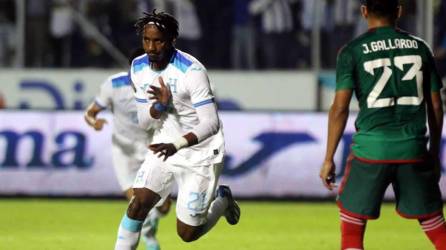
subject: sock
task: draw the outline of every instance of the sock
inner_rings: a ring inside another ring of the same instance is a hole
[[[126,213],[122,219],[119,227],[117,239],[115,246],[115,250],[135,250],[138,244],[139,240],[140,232],[143,222],[143,221],[136,220],[129,218]]]
[[[340,217],[341,215],[341,231],[342,235],[341,250],[363,250],[363,242],[366,224],[366,220],[361,219],[353,217],[341,212]]]
[[[149,250],[159,250],[160,248],[159,244],[155,236],[158,228],[158,224],[161,213],[159,213],[157,209],[153,208],[149,213],[142,226],[141,233],[143,239],[146,244],[146,249]]]
[[[422,228],[430,240],[434,245],[437,250],[446,250],[446,227],[445,220],[442,214],[431,218],[421,220],[421,218],[419,221]]]
[[[203,230],[200,235],[202,235],[206,234],[211,228],[215,226],[215,225],[223,214],[228,206],[228,201],[226,197],[223,197],[217,196],[214,200],[210,205],[207,216],[207,221],[204,225]]]

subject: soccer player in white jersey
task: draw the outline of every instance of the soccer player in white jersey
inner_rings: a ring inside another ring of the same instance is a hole
[[[141,35],[145,54],[133,60],[130,72],[132,81],[136,90],[135,95],[137,102],[138,120],[141,127],[146,128],[155,124],[158,127],[154,130],[153,141],[133,185],[134,195],[120,225],[115,250],[135,249],[143,221],[150,209],[156,204],[163,201],[171,191],[172,184],[176,182],[178,186],[178,194],[176,206],[177,222],[177,233],[183,241],[188,242],[196,240],[210,230],[224,214],[229,224],[237,224],[240,216],[240,210],[228,186],[221,186],[216,190],[218,179],[223,166],[224,150],[224,141],[221,123],[219,119],[206,71],[203,65],[190,55],[175,48],[174,43],[178,35],[178,22],[166,12],[153,13],[144,13],[144,17],[140,18],[135,26]]]
[[[121,72],[111,76],[102,84],[99,92],[95,99],[86,110],[84,116],[86,123],[98,131],[102,130],[106,119],[97,118],[98,114],[105,109],[110,108],[113,114],[112,153],[112,159],[115,172],[118,182],[129,201],[133,194],[132,185],[138,170],[144,160],[145,155],[148,150],[147,146],[151,143],[151,131],[142,129],[138,126],[136,104],[128,72]],[[143,238],[146,244],[147,250],[160,250],[159,244],[155,236],[157,229],[159,217],[166,214],[170,207],[170,199],[167,199],[161,206],[151,210],[144,223],[142,229]],[[130,62],[136,57],[144,53],[143,48],[133,51]]]

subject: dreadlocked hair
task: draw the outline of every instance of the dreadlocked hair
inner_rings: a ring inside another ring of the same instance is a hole
[[[151,13],[143,12],[144,16],[138,19],[134,25],[136,29],[138,35],[143,35],[145,25],[150,24],[154,25],[165,35],[172,40],[176,39],[178,36],[178,21],[171,15],[165,12],[156,12],[155,8]]]

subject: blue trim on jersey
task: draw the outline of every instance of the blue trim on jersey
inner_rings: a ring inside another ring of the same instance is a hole
[[[121,226],[129,231],[134,232],[138,232],[140,231],[142,227],[143,221],[135,220],[128,217],[127,214],[125,214],[121,222]]]
[[[111,81],[112,83],[112,87],[114,88],[118,88],[126,86],[130,86],[130,79],[129,75],[124,75],[112,79]]]
[[[94,102],[95,104],[96,105],[102,109],[106,109],[108,107],[106,107],[101,104],[100,103],[96,98]]]
[[[214,98],[210,98],[212,99],[206,99],[208,100],[201,101],[197,103],[193,104],[193,107],[196,108],[207,104],[214,103]]]
[[[149,62],[147,54],[145,54],[145,55],[141,57],[134,60],[133,63],[133,68],[135,73],[142,70],[144,67],[148,67],[149,66]]]
[[[171,61],[172,65],[173,65],[182,72],[185,73],[189,67],[193,62],[177,51],[176,52],[176,53],[174,57],[173,57]]]
[[[145,99],[135,98],[136,101],[140,103],[147,103],[149,102]]]

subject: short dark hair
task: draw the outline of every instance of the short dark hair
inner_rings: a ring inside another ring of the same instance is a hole
[[[178,21],[171,15],[165,12],[156,12],[155,8],[151,13],[143,12],[144,16],[140,18],[136,21],[135,25],[138,35],[143,34],[145,25],[149,24],[153,24],[164,34],[172,41],[178,37]]]
[[[398,8],[400,5],[400,1],[398,0],[364,0],[363,3],[367,8],[368,12],[377,17],[381,17],[386,18],[393,20],[397,18],[398,14]]]

